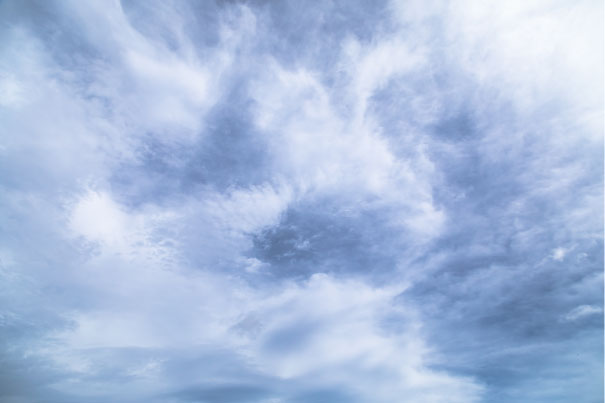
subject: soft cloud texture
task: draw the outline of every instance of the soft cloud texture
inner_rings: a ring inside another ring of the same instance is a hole
[[[567,3],[552,1],[486,3],[481,1],[301,2],[89,1],[7,1],[0,3],[0,361],[0,400],[8,402],[518,402],[599,402],[603,397],[603,8],[596,0]]]

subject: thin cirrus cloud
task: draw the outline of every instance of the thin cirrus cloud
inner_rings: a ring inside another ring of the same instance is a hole
[[[2,227],[0,249],[0,400],[8,402],[531,402],[602,401],[603,379],[603,22],[600,2],[508,2],[488,5],[481,1],[332,2],[170,2],[92,1],[41,2],[33,1],[0,3],[0,209]]]

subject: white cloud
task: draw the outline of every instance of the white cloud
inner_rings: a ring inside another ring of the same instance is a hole
[[[579,1],[565,8],[558,1],[533,1],[533,2],[515,1],[499,2],[494,4],[477,1],[456,2],[449,9],[447,32],[452,43],[451,57],[475,76],[479,83],[499,88],[508,95],[514,97],[515,106],[521,114],[534,112],[540,108],[542,103],[550,98],[566,99],[576,116],[578,110],[599,108],[602,103],[602,94],[599,89],[603,87],[602,63],[604,46],[594,46],[595,40],[603,44],[602,23],[603,6],[601,2]]]
[[[25,101],[24,97],[23,84],[9,74],[0,72],[0,94],[2,94],[2,97],[0,97],[0,105],[6,107],[20,107]]]
[[[601,307],[597,306],[586,305],[582,305],[573,309],[565,315],[563,317],[564,320],[569,321],[574,321],[584,317],[596,314],[600,314],[604,311]]]
[[[105,59],[93,59],[81,67],[92,78],[90,85],[82,89],[83,94],[106,100],[109,108],[105,112],[118,129],[136,135],[152,132],[159,140],[167,142],[180,141],[188,142],[194,140],[201,129],[205,112],[220,99],[220,75],[228,66],[220,51],[202,62],[192,50],[193,46],[187,37],[179,35],[180,42],[178,48],[172,50],[156,38],[145,36],[134,27],[119,2],[94,2],[86,4],[79,2],[70,2],[63,5],[67,13],[72,17],[93,49],[103,52]],[[179,26],[184,17],[174,12],[163,16],[168,27]],[[169,136],[160,134],[168,132]]]
[[[375,288],[358,281],[342,281],[323,274],[316,274],[302,284],[291,284],[277,292],[246,289],[242,283],[229,284],[213,277],[186,277],[147,269],[138,286],[129,280],[129,276],[114,270],[104,274],[115,282],[124,283],[132,295],[116,290],[110,294],[104,310],[75,314],[72,318],[76,324],[75,329],[56,334],[53,348],[39,351],[63,365],[85,374],[94,374],[97,357],[84,358],[89,349],[144,347],[160,351],[176,345],[194,353],[202,343],[208,348],[224,349],[241,354],[264,376],[288,380],[298,388],[307,387],[314,389],[343,388],[369,401],[390,402],[394,397],[405,396],[411,401],[442,402],[477,402],[483,389],[470,378],[456,377],[427,368],[432,353],[423,340],[420,325],[414,313],[403,305],[393,305],[393,298],[403,291],[402,287]],[[151,377],[161,373],[163,364],[169,355],[130,370],[141,376]],[[120,307],[120,312],[109,308],[114,304]],[[183,383],[195,379],[188,376]],[[152,301],[143,295],[154,296]],[[398,330],[388,330],[394,325]]]
[[[398,77],[402,80],[405,73],[414,72],[426,67],[428,61],[419,49],[411,50],[408,42],[400,36],[396,34],[364,47],[355,39],[348,39],[343,48],[342,68],[347,71],[351,81],[350,87],[352,92],[350,96],[354,99],[355,110],[354,117],[357,125],[361,125],[366,116],[368,101],[375,91],[387,85],[389,81]]]
[[[175,240],[163,238],[157,242],[154,238],[154,231],[159,227],[164,226],[178,218],[178,215],[168,210],[149,209],[149,211],[128,212],[111,198],[110,193],[89,189],[79,198],[71,203],[68,222],[70,231],[74,235],[99,246],[103,255],[122,255],[128,259],[153,259],[168,260],[173,259]],[[166,247],[169,243],[172,247]]]
[[[568,249],[560,247],[556,248],[552,251],[552,259],[556,260],[557,261],[562,261],[565,257],[568,252]]]
[[[405,289],[401,286],[375,288],[358,281],[342,281],[323,274],[314,274],[305,284],[289,287],[277,295],[257,301],[251,306],[254,317],[259,318],[258,330],[251,335],[252,353],[263,371],[286,379],[309,378],[315,379],[315,387],[340,385],[353,393],[373,401],[391,401],[396,396],[405,396],[412,401],[461,401],[469,402],[478,400],[481,388],[470,379],[454,377],[429,369],[425,361],[431,354],[422,339],[419,322],[412,311],[402,304],[393,304],[393,299]],[[398,326],[398,331],[390,331],[389,326]]]
[[[204,196],[201,209],[218,227],[228,231],[234,231],[240,234],[250,234],[258,231],[264,227],[276,225],[282,213],[293,198],[292,190],[287,186],[275,187],[268,185],[264,185],[247,189],[234,189],[225,193],[210,193]]]
[[[134,230],[128,216],[121,211],[119,207],[107,194],[91,191],[75,204],[70,222],[71,229],[77,234],[85,237],[89,240],[119,247],[128,242],[128,238],[132,238]]]
[[[338,94],[322,84],[312,72],[302,69],[291,71],[285,69],[274,61],[268,65],[267,75],[258,80],[252,88],[252,95],[256,101],[255,118],[257,124],[267,138],[269,149],[277,165],[274,167],[284,180],[293,185],[299,197],[343,194],[344,202],[352,203],[351,208],[358,209],[367,204],[370,199],[375,206],[388,206],[398,211],[392,221],[418,233],[419,238],[430,238],[438,234],[444,219],[444,213],[433,206],[431,185],[432,165],[425,157],[422,145],[417,138],[410,146],[411,159],[402,159],[393,154],[390,145],[370,116],[366,116],[367,98],[394,75],[408,71],[412,66],[417,67],[417,58],[403,53],[400,63],[374,71],[369,61],[374,53],[386,55],[399,46],[395,43],[382,48],[356,50],[355,54],[364,52],[364,56],[352,56],[345,52],[346,64],[352,63],[350,81],[353,91],[345,101],[336,98]],[[341,114],[332,102],[350,102],[354,105],[355,112],[351,116]]]

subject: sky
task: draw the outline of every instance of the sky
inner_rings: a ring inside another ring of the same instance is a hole
[[[0,0],[0,400],[4,403],[408,403],[603,402],[603,204],[604,59],[603,2],[594,0],[444,1],[422,0],[388,1],[321,0],[237,1]]]

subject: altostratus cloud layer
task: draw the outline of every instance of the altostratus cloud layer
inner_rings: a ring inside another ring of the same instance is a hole
[[[598,1],[459,2],[253,1],[6,1],[0,3],[0,362],[0,401],[18,402],[603,402],[603,3]]]

